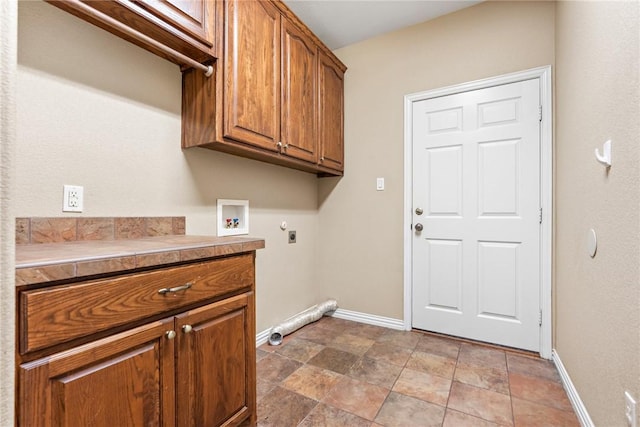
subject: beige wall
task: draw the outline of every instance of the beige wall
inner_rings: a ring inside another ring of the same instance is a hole
[[[637,401],[640,397],[640,101],[639,75],[640,49],[639,2],[561,2],[557,5],[556,28],[556,219],[555,346],[595,424],[599,426],[624,426],[624,390],[632,391]],[[613,139],[613,165],[608,173],[594,158],[594,149],[608,139]],[[588,256],[586,248],[587,231],[594,227],[598,237],[598,252],[594,260]]]
[[[320,260],[319,279],[327,295],[336,297],[342,308],[399,319],[403,319],[403,97],[407,94],[551,64],[554,60],[554,4],[550,2],[497,2],[480,4],[432,21],[339,49],[335,52],[348,66],[345,87],[345,176],[340,180],[324,180],[320,182],[320,227],[322,238],[319,253]],[[386,177],[386,190],[378,193],[375,188],[376,177]]]
[[[337,54],[348,66],[345,91],[346,173],[344,178],[318,180],[311,175],[201,149],[180,151],[180,74],[177,67],[41,2],[21,2],[19,15],[18,126],[14,213],[19,216],[59,216],[63,183],[85,186],[85,216],[186,215],[189,234],[214,234],[216,198],[245,198],[251,201],[251,234],[267,238],[267,249],[258,252],[258,332],[326,297],[337,298],[342,308],[400,319],[403,315],[403,235],[403,95],[549,64],[556,65],[556,170],[555,345],[596,425],[623,425],[623,390],[629,390],[640,398],[640,271],[640,201],[639,172],[638,3],[528,2],[487,2],[438,19],[337,50]],[[593,160],[593,149],[612,137],[614,165],[609,174]],[[590,226],[598,231],[600,246],[595,260],[586,256],[585,237]],[[288,245],[278,226],[283,219],[299,232],[297,245]],[[375,192],[375,177],[386,177],[387,190]]]
[[[15,225],[13,211],[13,185],[15,134],[16,69],[17,45],[16,35],[17,25],[17,3],[13,1],[0,2],[0,72],[2,77],[0,81],[0,237],[0,291],[3,295],[0,299],[0,322],[3,326],[3,332],[0,336],[0,402],[0,426],[13,426],[14,413],[15,339],[15,289],[14,285],[15,247],[13,239]]]
[[[266,238],[266,249],[257,252],[257,330],[261,331],[318,302],[316,285],[316,242],[318,238],[317,179],[314,175],[201,149],[180,150],[181,75],[178,67],[43,2],[26,1],[19,4],[17,161],[15,178],[17,193],[14,209],[17,216],[62,216],[62,185],[69,184],[84,185],[85,209],[82,216],[186,215],[187,234],[215,235],[216,198],[246,199],[250,200],[250,234]],[[283,219],[298,232],[298,244],[288,245],[285,233],[278,228]]]

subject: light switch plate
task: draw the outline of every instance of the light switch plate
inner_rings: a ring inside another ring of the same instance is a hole
[[[376,190],[379,191],[383,191],[385,188],[385,181],[383,177],[378,177],[376,180]]]

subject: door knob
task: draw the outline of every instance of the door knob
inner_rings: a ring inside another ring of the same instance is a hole
[[[416,231],[421,232],[423,229],[423,225],[420,223],[416,223],[414,227]]]
[[[416,208],[415,211],[416,215],[422,215],[423,213],[423,209],[419,208]]]
[[[186,333],[190,333],[192,330],[192,326],[188,324],[182,327],[183,332]]]
[[[167,338],[170,339],[170,340],[175,338],[176,336],[176,332],[172,330],[165,332]]]

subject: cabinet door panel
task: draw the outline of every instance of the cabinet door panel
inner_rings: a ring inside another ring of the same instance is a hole
[[[166,338],[165,332],[173,328],[173,319],[166,319],[35,361],[19,366],[19,396],[20,400],[18,426],[90,426],[94,427],[131,426],[175,426],[174,366],[174,341]]]
[[[176,326],[179,332],[178,341],[177,372],[178,384],[177,393],[179,397],[178,410],[178,425],[183,426],[216,426],[227,422],[234,424],[247,417],[250,411],[255,411],[255,384],[251,377],[255,378],[255,338],[251,338],[248,331],[252,329],[248,324],[254,321],[249,311],[250,298],[249,294],[245,294],[190,311],[177,317]],[[183,328],[187,325],[192,329],[186,334]]]
[[[280,14],[271,2],[257,1],[231,0],[226,3],[225,71],[224,104],[224,136],[233,139],[273,151],[277,151],[276,143],[279,142],[279,129],[280,63],[279,48]]]
[[[84,0],[80,2],[63,0],[46,0],[51,4],[69,12],[122,38],[180,65],[186,65],[181,59],[172,57],[157,46],[157,42],[200,62],[208,61],[217,56],[219,48],[216,44],[216,3],[206,0]],[[96,10],[129,28],[143,34],[154,41],[150,41],[132,35],[118,26],[101,18]]]
[[[144,7],[162,19],[181,29],[181,30],[209,46],[213,46],[214,33],[213,30],[215,19],[215,6],[214,1],[208,0],[136,0]]]
[[[316,93],[317,61],[316,46],[297,26],[285,19],[282,19],[282,103],[281,140],[285,147],[284,152],[288,155],[315,163],[317,159],[317,148],[316,131],[317,125],[316,110]]]
[[[320,165],[341,171],[343,170],[344,142],[343,119],[343,95],[344,89],[343,74],[329,58],[320,52],[319,61],[319,127]]]

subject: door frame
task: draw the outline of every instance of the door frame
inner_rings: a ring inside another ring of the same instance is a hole
[[[404,328],[409,331],[412,327],[412,249],[413,233],[412,229],[413,163],[412,148],[413,104],[418,101],[533,79],[540,79],[541,124],[540,132],[541,168],[540,180],[542,217],[541,231],[540,296],[541,312],[540,357],[551,360],[552,354],[552,272],[553,194],[552,86],[551,73],[551,65],[522,71],[441,88],[405,95],[404,100],[404,213],[403,217],[404,229]]]

